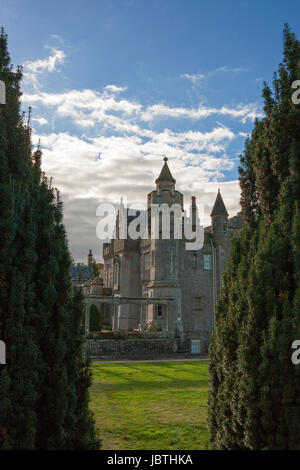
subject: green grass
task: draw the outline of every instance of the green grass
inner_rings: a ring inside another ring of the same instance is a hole
[[[93,384],[91,388],[91,408],[94,414],[102,442],[102,449],[107,450],[172,450],[206,449],[208,440],[207,415],[208,374],[208,361],[181,362],[92,364],[93,378]]]

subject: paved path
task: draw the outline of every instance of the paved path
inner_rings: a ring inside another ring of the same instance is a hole
[[[191,358],[169,358],[151,359],[147,359],[131,360],[127,359],[121,360],[102,360],[104,361],[97,360],[93,360],[92,363],[98,363],[102,364],[109,363],[132,363],[159,362],[180,362],[195,361],[208,360],[209,358],[205,356],[197,356],[199,357]]]

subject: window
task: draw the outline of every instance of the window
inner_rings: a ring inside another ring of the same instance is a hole
[[[156,251],[152,250],[152,266],[156,265],[155,264],[155,252]]]
[[[159,304],[157,304],[156,307],[156,313],[157,317],[161,317],[162,315],[162,306]]]
[[[210,254],[204,254],[204,270],[210,270],[212,269],[211,256]]]
[[[194,309],[202,309],[203,304],[202,300],[204,299],[201,297],[194,297]]]
[[[144,270],[149,270],[150,266],[149,259],[150,255],[149,257],[149,252],[148,252],[144,254]]]
[[[191,340],[191,353],[194,354],[200,354],[201,352],[201,345],[200,340]]]

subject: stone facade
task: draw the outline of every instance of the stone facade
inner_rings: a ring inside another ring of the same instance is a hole
[[[139,298],[172,299],[168,305],[160,305],[156,302],[147,306],[144,312],[145,327],[176,333],[178,329],[178,317],[182,323],[184,335],[190,338],[200,339],[203,347],[207,349],[210,333],[214,324],[214,308],[220,289],[222,274],[225,268],[230,250],[231,238],[233,234],[240,231],[242,224],[240,215],[228,219],[228,214],[219,191],[211,213],[211,226],[204,229],[204,244],[200,250],[186,250],[185,239],[154,239],[150,237],[146,240],[114,239],[103,247],[104,267],[104,286],[111,289],[113,296]],[[175,182],[166,160],[156,183],[156,189],[148,194],[148,214],[152,204],[166,203],[170,206],[176,203],[180,205],[183,213],[183,195],[175,189]],[[141,329],[141,309],[139,305],[128,304],[119,306],[117,317],[118,324],[116,329],[123,330]],[[196,199],[192,196],[192,223],[194,224],[197,214]]]

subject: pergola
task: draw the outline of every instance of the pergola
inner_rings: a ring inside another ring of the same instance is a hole
[[[119,306],[123,304],[136,304],[141,306],[141,318],[140,316],[141,331],[144,331],[145,321],[145,307],[148,305],[155,305],[157,304],[165,306],[165,320],[164,324],[165,331],[168,331],[168,320],[169,322],[168,313],[169,307],[171,303],[175,302],[175,298],[134,297],[130,297],[104,296],[92,294],[85,297],[83,302],[86,306],[85,313],[85,332],[87,336],[89,334],[90,316],[90,309],[91,305],[100,304],[108,304],[113,305],[113,331],[116,332],[119,330],[119,319],[118,315],[119,311]]]

